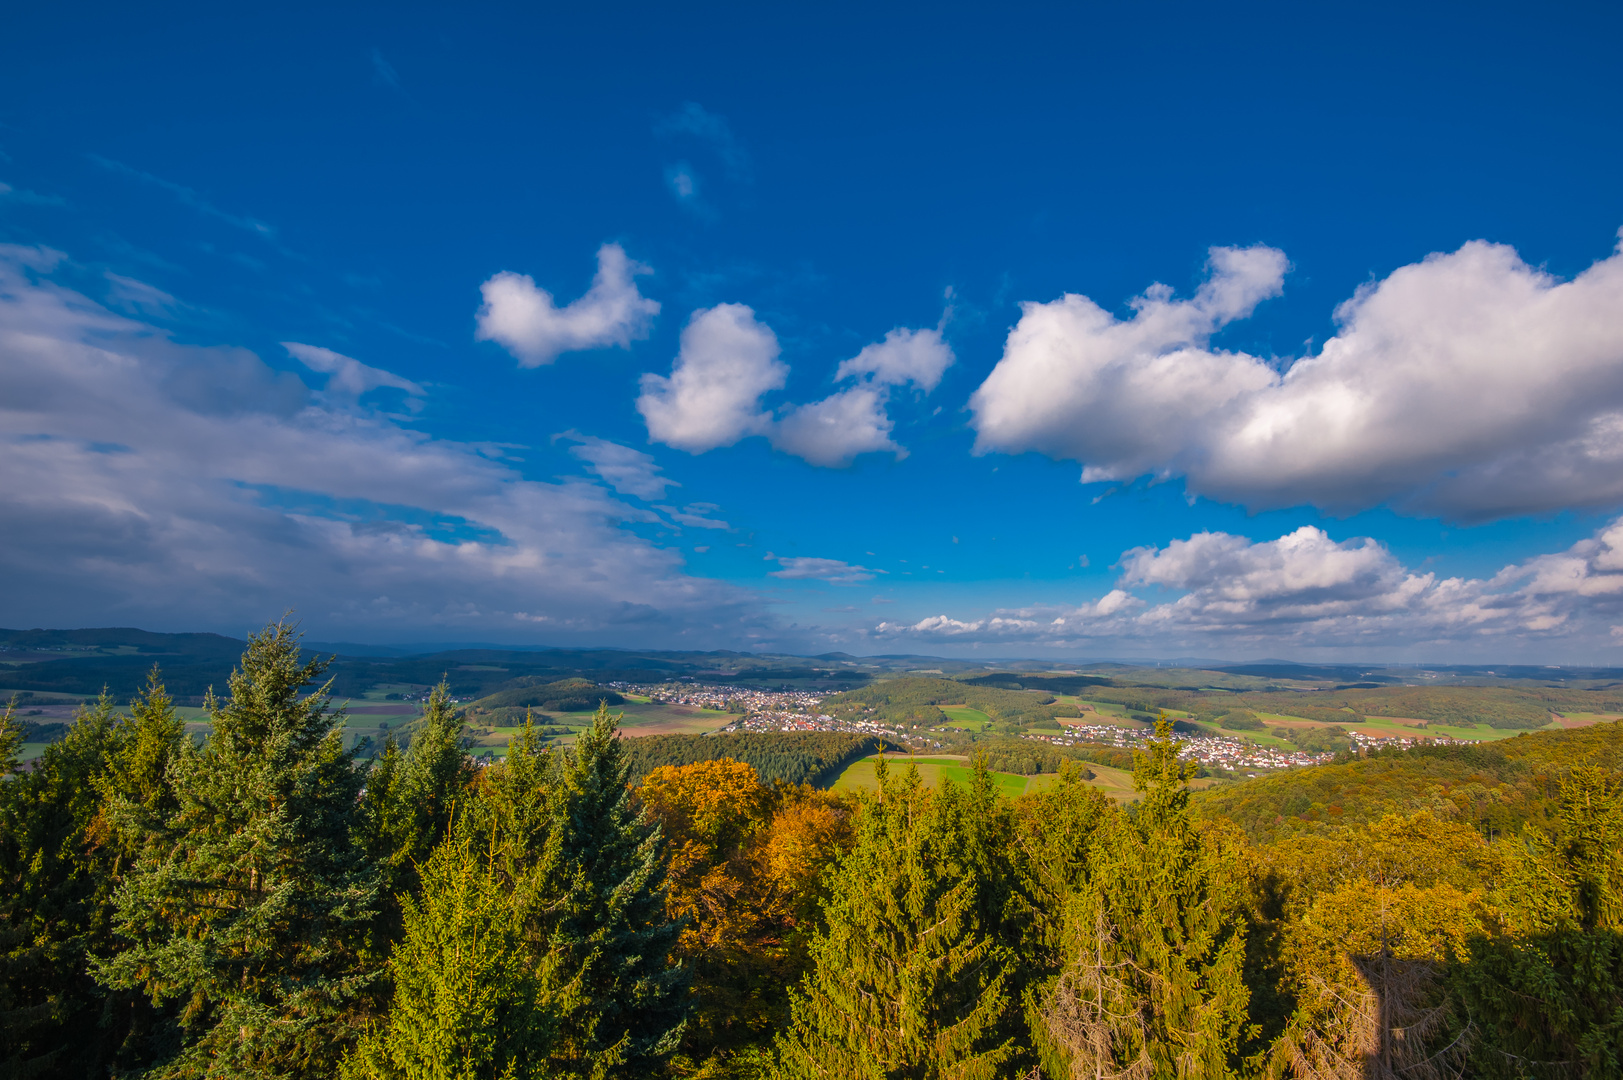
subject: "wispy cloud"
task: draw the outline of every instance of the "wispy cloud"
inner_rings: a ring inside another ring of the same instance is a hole
[[[17,189],[8,184],[0,182],[0,202],[8,202],[23,205],[61,207],[66,205],[66,201],[63,197],[55,195],[42,195],[29,190]]]
[[[173,318],[183,306],[174,296],[145,282],[107,272],[103,275],[109,283],[108,302],[118,309],[137,316],[157,318]]]
[[[0,498],[0,621],[11,626],[116,620],[155,626],[240,630],[294,605],[312,628],[382,637],[432,632],[488,640],[592,640],[646,644],[771,638],[779,632],[747,591],[685,574],[682,551],[657,547],[622,526],[652,517],[593,484],[529,481],[494,448],[430,437],[364,405],[312,393],[296,375],[275,371],[246,349],[182,345],[149,323],[121,315],[64,286],[38,279],[63,261],[58,253],[0,245]],[[357,389],[392,375],[329,351],[304,347],[304,361]]]
[[[831,584],[850,585],[872,580],[878,572],[862,566],[833,559],[811,557],[777,556],[768,552],[764,559],[778,562],[783,568],[770,572],[770,576],[788,580],[820,580]]]
[[[370,51],[369,56],[373,73],[373,80],[375,85],[385,87],[398,91],[403,90],[398,74],[395,70],[382,55],[379,49],[374,47]]]
[[[413,397],[422,397],[427,393],[420,384],[326,348],[294,342],[282,342],[283,347],[310,370],[329,375],[325,390],[330,394],[348,398],[357,398],[375,389],[397,389]]]
[[[585,435],[575,431],[566,431],[553,438],[574,442],[568,453],[586,463],[587,470],[596,475],[619,493],[650,501],[664,497],[668,487],[680,485],[661,474],[659,466],[651,455],[627,446],[594,436]]]
[[[714,220],[717,211],[703,198],[701,179],[692,165],[684,160],[667,166],[664,173],[666,186],[679,205],[702,218]]]
[[[680,510],[670,506],[658,506],[654,508],[664,512],[674,521],[679,524],[697,528],[727,530],[731,528],[730,524],[720,519],[707,516],[719,509],[718,505],[706,503],[688,504]]]
[[[730,179],[748,183],[752,178],[752,161],[747,151],[734,134],[725,118],[707,110],[697,103],[688,101],[676,112],[658,121],[655,126],[656,133],[666,137],[686,135],[696,137],[709,145],[721,160]]]
[[[158,188],[174,196],[179,202],[203,215],[223,222],[258,236],[280,254],[293,258],[301,257],[280,244],[273,226],[256,218],[230,213],[215,206],[193,189],[91,152],[86,158],[99,167]]]

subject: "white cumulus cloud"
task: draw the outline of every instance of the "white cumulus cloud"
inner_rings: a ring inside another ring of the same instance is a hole
[[[1315,354],[1298,359],[1282,373],[1260,358],[1209,348],[1210,334],[1280,290],[1285,256],[1270,249],[1213,249],[1210,278],[1192,300],[1177,300],[1157,285],[1135,301],[1135,316],[1121,321],[1081,295],[1025,305],[998,365],[971,399],[979,452],[1032,450],[1084,463],[1084,481],[1123,480],[1144,475],[1185,476],[1190,491],[1255,507],[1311,504],[1344,512],[1391,502],[1402,509],[1469,520],[1623,503],[1623,250],[1567,281],[1528,265],[1511,247],[1477,241],[1399,269],[1359,291],[1336,310],[1340,331]]]
[[[821,467],[844,467],[861,453],[888,451],[905,458],[907,452],[890,438],[893,423],[886,410],[886,396],[882,388],[864,384],[840,391],[816,402],[789,409],[769,431],[773,447]]]
[[[1595,649],[1623,613],[1623,518],[1565,551],[1541,555],[1507,566],[1490,578],[1443,577],[1404,566],[1385,546],[1367,537],[1339,541],[1309,525],[1274,540],[1259,541],[1220,532],[1205,532],[1158,547],[1134,548],[1122,554],[1116,586],[1097,600],[1078,604],[1047,604],[970,616],[942,614],[911,622],[889,620],[874,627],[876,638],[977,644],[999,642],[1068,649],[1198,650],[1208,655],[1266,655],[1317,650],[1348,651],[1390,659],[1394,651],[1417,646],[1431,655],[1517,656],[1535,650]]]
[[[912,382],[926,392],[934,391],[947,367],[954,363],[954,354],[944,339],[940,328],[918,330],[898,328],[888,332],[882,341],[865,346],[856,356],[842,362],[836,372],[836,380],[869,376],[875,384],[900,385]]]
[[[476,340],[491,340],[503,346],[526,368],[552,363],[560,353],[615,346],[628,349],[632,341],[646,338],[661,304],[640,294],[634,278],[651,272],[650,268],[630,259],[619,244],[604,244],[597,253],[598,269],[589,290],[582,296],[560,309],[551,293],[537,286],[530,276],[506,271],[494,275],[480,287],[484,302],[477,314]]]
[[[679,353],[669,377],[651,373],[643,375],[637,407],[645,419],[651,439],[695,454],[733,444],[748,435],[763,433],[771,426],[771,416],[760,407],[761,396],[784,385],[789,369],[778,358],[780,348],[775,334],[746,305],[726,303],[695,311],[682,332]]]
[[[890,437],[895,425],[888,412],[891,387],[912,383],[927,391],[934,388],[955,357],[938,330],[896,329],[838,366],[836,380],[856,383],[805,405],[783,404],[777,417],[760,403],[764,395],[785,385],[790,368],[780,361],[777,337],[746,305],[724,304],[695,312],[683,334],[680,352],[669,377],[645,373],[637,406],[645,418],[651,439],[695,453],[733,444],[750,435],[765,435],[775,448],[822,467],[845,467],[864,452],[889,452],[904,458],[907,451]]]

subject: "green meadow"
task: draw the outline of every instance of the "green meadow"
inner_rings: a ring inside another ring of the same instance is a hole
[[[950,755],[916,756],[886,754],[885,759],[893,777],[912,765],[917,765],[922,781],[932,787],[944,781],[967,786],[972,781],[973,769],[966,757]],[[1086,783],[1098,788],[1114,800],[1124,802],[1135,797],[1131,773],[1090,762],[1084,766],[1095,775]],[[1048,773],[1026,776],[1012,773],[992,772],[992,777],[1000,793],[1010,798],[1047,789],[1057,783],[1058,774]],[[836,791],[878,791],[876,768],[878,755],[853,762],[830,787]]]
[[[983,731],[991,721],[990,716],[983,711],[966,706],[945,705],[939,707],[941,712],[945,714],[951,722],[948,726],[975,732]]]

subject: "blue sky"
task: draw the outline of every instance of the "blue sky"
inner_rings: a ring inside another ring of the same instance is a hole
[[[1033,656],[1613,662],[1623,653],[1623,197],[1623,74],[1614,57],[1623,19],[1614,6],[1363,5],[1335,10],[1285,6],[386,7],[281,5],[260,11],[36,5],[11,17],[0,52],[0,550],[0,624],[243,630],[291,606],[318,638]]]

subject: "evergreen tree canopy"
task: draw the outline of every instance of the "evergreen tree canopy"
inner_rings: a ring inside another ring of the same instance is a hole
[[[169,770],[184,736],[184,724],[164,686],[160,671],[155,666],[149,673],[146,689],[132,701],[130,715],[116,740],[105,771],[95,779],[102,801],[102,819],[99,840],[116,846],[118,860],[114,873],[132,866],[141,852],[162,838],[169,819],[179,807]]]
[[[387,895],[415,892],[417,869],[447,834],[457,800],[466,796],[476,770],[462,743],[463,719],[452,705],[447,684],[443,681],[432,690],[421,718],[411,727],[408,746],[402,754],[392,733],[386,741],[384,752],[367,775],[361,824],[368,852],[385,868]]]
[[[131,1022],[128,1000],[113,1002],[87,971],[90,953],[110,946],[116,849],[95,843],[100,806],[98,784],[106,777],[125,731],[106,695],[93,707],[82,711],[63,740],[49,746],[31,770],[0,783],[0,1066],[10,1075],[100,1076],[116,1059]],[[15,743],[9,743],[10,711],[0,745],[8,765],[15,766]]]
[[[526,940],[526,922],[534,892],[501,873],[493,842],[481,852],[477,835],[461,827],[441,842],[420,870],[421,894],[404,899],[404,932],[389,961],[395,990],[386,1026],[345,1063],[347,1076],[416,1080],[520,1080],[551,1075],[547,1067],[555,1021],[545,997],[544,977]]]
[[[881,769],[881,797],[864,805],[857,822],[855,844],[835,870],[826,928],[810,945],[814,967],[795,996],[790,1027],[778,1042],[784,1077],[919,1078],[976,1080],[1004,1075],[1018,1051],[1006,1031],[1013,1014],[1014,956],[987,921],[999,887],[989,876],[1003,869],[986,863],[976,849],[974,816],[987,810],[983,799],[950,784],[934,791],[923,788],[915,765],[898,781]],[[990,779],[981,763],[977,786],[989,794]]]
[[[647,1076],[675,1049],[687,1016],[686,971],[669,961],[681,928],[667,917],[664,861],[659,830],[637,809],[615,719],[600,705],[592,726],[565,754],[556,806],[556,892],[543,916],[554,958],[561,1016],[553,1067],[563,1076]]]
[[[1169,722],[1162,720],[1146,752],[1136,754],[1135,787],[1143,796],[1132,814],[1111,812],[1097,831],[1088,850],[1087,884],[1075,894],[1065,916],[1066,966],[1042,994],[1028,998],[1033,1030],[1047,1070],[1057,1075],[1142,1077],[1222,1077],[1240,1073],[1242,1045],[1251,1033],[1248,1021],[1249,990],[1245,980],[1247,878],[1234,841],[1200,836],[1189,821],[1187,784],[1195,766],[1180,760]]]
[[[1060,776],[1013,801],[997,793],[983,752],[968,787],[925,788],[916,769],[897,777],[881,762],[876,797],[782,783],[836,766],[864,736],[759,734],[622,741],[606,708],[572,748],[549,750],[533,722],[512,733],[505,760],[477,769],[463,751],[462,722],[443,682],[410,733],[364,768],[346,751],[321,661],[302,661],[293,630],[277,624],[252,638],[223,702],[210,696],[207,740],[192,740],[156,669],[122,716],[105,694],[19,763],[21,727],[10,709],[0,719],[0,1077],[639,1078],[1227,1077],[1441,1080],[1623,1075],[1623,723],[1522,735],[1494,745],[1358,750],[1331,764],[1246,780],[1191,798],[1191,772],[1166,723],[1132,761],[1137,797],[1117,805],[1070,756],[1130,753],[1119,747],[1064,748],[1001,737],[976,747]],[[1474,700],[1463,686],[1424,700],[1464,709]],[[1587,700],[1602,692],[1548,688],[1537,701]],[[1324,695],[1289,707],[1340,716]],[[1277,711],[1255,695],[1227,705]]]
[[[342,713],[334,713],[324,690],[300,696],[326,667],[318,658],[302,663],[294,629],[282,622],[252,637],[224,702],[208,699],[213,731],[200,749],[182,741],[171,768],[178,805],[164,826],[165,844],[147,848],[117,893],[116,929],[126,945],[94,965],[97,976],[108,987],[139,989],[156,1002],[176,1002],[185,1046],[158,1071],[165,1076],[295,1077],[327,1075],[354,1034],[354,1021],[379,973],[380,959],[368,951],[381,878],[356,841],[358,798],[364,777],[341,746]]]
[[[1623,775],[1589,764],[1571,768],[1561,783],[1558,820],[1549,832],[1528,828],[1513,849],[1498,898],[1509,931],[1472,941],[1475,962],[1456,969],[1454,981],[1470,1024],[1465,1037],[1472,1045],[1471,1065],[1481,1076],[1506,1078],[1534,1075],[1623,1076]]]

